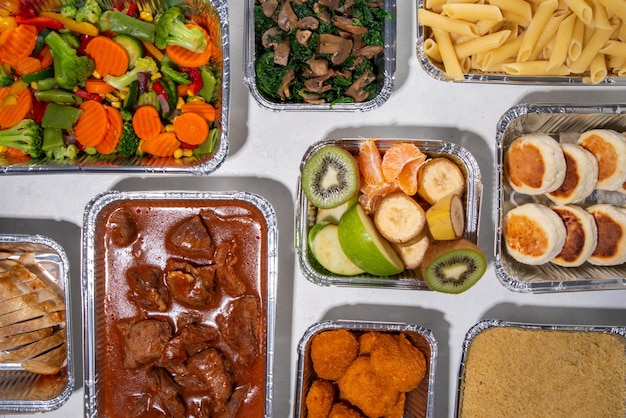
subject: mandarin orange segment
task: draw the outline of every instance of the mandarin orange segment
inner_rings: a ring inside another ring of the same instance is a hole
[[[406,195],[412,196],[417,193],[418,186],[418,182],[417,175],[419,168],[423,163],[424,161],[420,159],[411,161],[404,166],[398,176],[397,181],[399,187]]]
[[[387,150],[382,158],[381,170],[386,181],[392,182],[397,180],[406,165],[411,162],[416,161],[420,164],[426,160],[426,155],[420,151],[418,147],[413,144],[407,143],[394,144],[389,150]]]
[[[365,141],[361,146],[359,152],[359,168],[363,176],[364,183],[375,185],[379,185],[385,182],[385,180],[381,169],[382,157],[373,137]]]

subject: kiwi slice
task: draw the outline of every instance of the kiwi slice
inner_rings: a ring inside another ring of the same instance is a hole
[[[421,273],[428,286],[433,290],[448,293],[461,293],[473,286],[483,275],[487,266],[486,257],[478,246],[463,238],[458,240],[444,241],[433,241],[429,248],[421,266]]]
[[[302,190],[313,205],[319,208],[333,208],[346,202],[356,194],[359,188],[359,175],[358,168],[355,158],[346,150],[337,146],[329,145],[319,149],[306,161],[302,169],[301,180]]]

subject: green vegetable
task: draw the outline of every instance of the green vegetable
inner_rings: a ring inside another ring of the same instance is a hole
[[[88,22],[92,24],[98,23],[101,16],[103,12],[97,0],[86,0],[83,6],[77,9],[75,19],[78,22]]]
[[[77,49],[81,46],[81,41],[79,37],[74,34],[70,32],[59,32],[63,38],[71,48]]]
[[[37,39],[35,47],[32,54],[34,55],[39,53],[45,44],[45,38],[52,30],[52,29],[45,27],[41,29],[41,30],[37,36]]]
[[[195,155],[210,154],[214,151],[219,141],[220,133],[219,128],[214,128],[209,131],[208,138],[196,148],[191,152]]]
[[[168,76],[178,84],[186,85],[190,83],[189,75],[181,71],[177,71],[174,67],[176,66],[166,55],[161,62],[161,67],[160,69],[163,74]]]
[[[124,157],[130,157],[134,155],[137,151],[139,140],[134,131],[131,124],[130,120],[125,120],[122,133],[118,144],[116,148],[117,153]]]
[[[60,87],[70,90],[85,82],[88,77],[94,72],[94,64],[93,60],[86,56],[78,56],[76,50],[67,43],[59,33],[52,31],[45,37],[45,43],[50,47],[53,57],[54,77]]]
[[[54,77],[50,77],[38,81],[36,82],[36,86],[35,90],[38,91],[43,91],[53,89],[57,87],[57,82],[55,78]]]
[[[155,74],[158,70],[158,66],[152,57],[143,57],[136,60],[135,67],[124,74],[120,76],[114,76],[108,75],[103,78],[104,81],[119,90],[129,85],[134,81],[138,79],[138,73],[143,72],[150,74]]]
[[[49,103],[44,112],[41,123],[43,128],[54,128],[71,130],[82,113],[82,109],[71,106],[55,103]]]
[[[176,83],[172,79],[165,74],[159,81],[160,81],[167,94],[167,103],[169,108],[167,112],[161,109],[161,114],[163,118],[167,119],[172,113],[175,110],[178,98],[178,95]]]
[[[216,84],[216,79],[211,71],[203,67],[200,69],[202,81],[203,83],[201,88],[197,93],[209,103],[212,101],[214,91]]]
[[[70,144],[66,146],[62,146],[54,148],[45,152],[46,157],[55,160],[59,161],[66,160],[73,160],[77,157],[80,152],[79,148],[74,144]]]
[[[137,103],[137,107],[144,106],[152,106],[160,110],[160,105],[157,96],[158,96],[156,92],[152,90],[148,90],[143,92],[139,95]]]
[[[141,40],[149,42],[154,42],[156,26],[153,23],[144,21],[133,17],[114,9],[113,11],[106,11],[100,16],[99,27],[101,32],[112,31],[118,35],[122,34],[129,35]]]
[[[123,102],[123,109],[128,110],[133,110],[136,106],[139,94],[139,82],[135,79],[129,86],[129,90],[127,95]]]
[[[283,79],[291,67],[287,67],[279,66],[274,64],[274,52],[266,52],[258,58],[255,64],[256,78],[256,85],[260,93],[267,97],[278,100],[282,100],[278,93],[279,89],[283,82]]]
[[[202,30],[197,27],[189,28],[185,25],[185,17],[180,7],[174,6],[166,10],[162,15],[158,16],[154,42],[156,47],[162,49],[169,45],[176,45],[195,52],[201,52],[206,49],[207,43]]]
[[[133,68],[135,64],[137,59],[143,57],[143,49],[141,44],[139,40],[133,36],[121,34],[114,37],[113,40],[122,45],[127,52],[129,56],[129,68]]]
[[[62,6],[60,12],[63,17],[74,19],[76,18],[77,8],[75,4],[71,3],[67,3]]]
[[[63,137],[63,132],[61,128],[57,128],[49,127],[48,128],[44,127],[43,129],[43,133],[42,152],[50,151],[55,148],[64,147],[65,145]]]
[[[37,82],[47,78],[50,78],[54,76],[54,72],[53,67],[50,67],[34,73],[26,74],[22,75],[21,80],[26,83],[29,84],[33,82]]]
[[[43,130],[36,122],[31,119],[23,119],[11,128],[0,130],[0,146],[6,146],[14,148],[28,154],[33,158],[39,158],[42,154]]]
[[[37,99],[44,102],[51,102],[66,105],[75,105],[80,104],[84,101],[80,96],[68,91],[60,89],[51,89],[47,90],[36,91],[34,94]]]
[[[0,87],[6,87],[12,84],[15,80],[15,78],[10,74],[6,72],[4,66],[0,64]]]

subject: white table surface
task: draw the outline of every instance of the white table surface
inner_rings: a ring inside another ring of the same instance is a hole
[[[49,417],[78,417],[83,415],[82,351],[80,312],[80,235],[84,207],[93,196],[109,190],[241,190],[257,192],[274,205],[279,225],[278,288],[274,393],[274,417],[292,417],[298,341],[311,324],[328,319],[349,319],[397,321],[420,325],[432,330],[438,344],[435,404],[435,417],[454,416],[457,376],[462,342],[468,329],[480,320],[489,318],[538,323],[613,325],[626,325],[626,293],[622,290],[533,295],[512,293],[499,283],[493,269],[495,202],[495,141],[496,125],[501,115],[512,106],[521,103],[617,103],[626,101],[626,91],[623,87],[579,86],[524,86],[444,83],[430,78],[419,66],[415,52],[416,27],[415,1],[399,0],[397,7],[397,65],[394,94],[380,109],[362,113],[295,112],[277,113],[259,107],[243,83],[244,12],[242,2],[231,2],[229,13],[231,74],[230,125],[229,132],[230,154],[222,166],[210,176],[80,174],[0,175],[0,233],[43,234],[59,242],[68,253],[73,294],[74,345],[76,378],[75,393],[60,409],[44,414]],[[319,287],[301,275],[293,242],[296,182],[303,153],[317,140],[371,136],[445,140],[460,144],[473,153],[480,165],[484,187],[479,243],[489,259],[489,267],[483,279],[470,290],[460,295],[448,295],[431,292],[381,289]]]

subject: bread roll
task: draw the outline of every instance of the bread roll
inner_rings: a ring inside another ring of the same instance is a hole
[[[597,129],[587,131],[581,134],[577,143],[592,153],[598,161],[599,171],[598,176],[597,189],[613,191],[620,189],[626,180],[626,137],[620,133],[613,130],[605,129]]]
[[[597,226],[598,236],[598,240],[596,248],[589,258],[589,262],[594,265],[609,266],[618,265],[626,262],[626,208],[621,207],[608,204],[596,204],[587,208],[587,211],[593,215]]]
[[[576,267],[582,265],[591,255],[595,249],[597,244],[597,227],[593,216],[580,206],[570,205],[558,205],[551,208],[559,216],[565,225],[567,231],[565,243],[562,250],[551,262],[557,265],[567,267]]]
[[[516,192],[532,195],[538,195],[554,191],[561,186],[565,178],[566,170],[566,161],[559,143],[548,134],[529,134],[518,138],[511,143],[505,155],[504,170],[511,186]]]
[[[547,197],[557,204],[564,205],[582,201],[590,195],[596,187],[598,176],[598,163],[593,154],[581,146],[576,144],[566,143],[561,144],[566,163],[566,172],[564,180],[560,187],[551,192],[547,193]]]
[[[507,212],[504,224],[505,243],[507,251],[515,260],[528,265],[538,265],[548,263],[561,252],[565,244],[567,232],[565,225],[559,216],[547,206],[534,203],[526,203]]]

